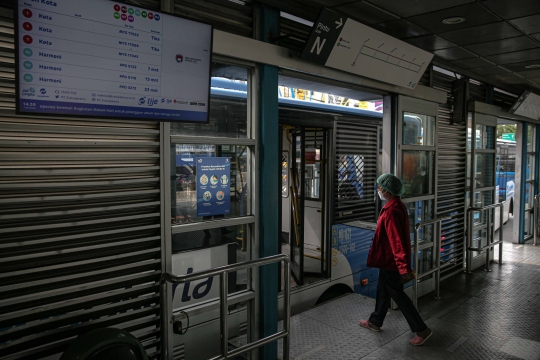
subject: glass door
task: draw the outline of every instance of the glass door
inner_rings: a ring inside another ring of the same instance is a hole
[[[468,174],[467,181],[468,187],[469,207],[480,208],[496,203],[495,195],[496,145],[496,133],[497,117],[488,115],[475,113],[469,117],[468,136]],[[493,239],[494,219],[493,212],[486,210],[474,212],[472,224],[468,223],[469,228],[468,235],[469,236],[468,245],[474,248],[481,248],[488,244],[489,238]],[[468,266],[467,271],[471,271],[486,264],[485,251],[468,251],[467,255],[469,258],[467,262]]]
[[[400,96],[398,108],[399,120],[397,136],[398,149],[397,154],[397,175],[403,182],[405,190],[402,200],[408,210],[411,244],[414,248],[414,233],[416,224],[436,218],[436,181],[437,169],[436,165],[437,153],[437,120],[438,108],[437,104]],[[417,256],[418,266],[414,270],[420,275],[431,270],[435,267],[436,253],[440,248],[435,240],[435,225],[420,227],[418,235],[418,253],[413,255],[413,261]],[[433,275],[429,275],[421,279],[419,286],[419,297],[434,289]]]

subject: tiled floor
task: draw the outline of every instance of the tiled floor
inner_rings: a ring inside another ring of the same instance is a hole
[[[354,293],[324,304],[295,316],[291,320],[291,359],[460,359],[513,359],[540,360],[540,246],[535,247],[531,244],[519,245],[506,241],[503,248],[503,265],[492,264],[492,272],[485,272],[481,268],[470,274],[459,274],[441,283],[441,301],[435,301],[430,294],[419,299],[420,314],[435,333],[424,346],[414,347],[407,342],[413,335],[400,311],[389,311],[382,332],[376,333],[360,327],[357,319],[368,317],[374,307],[375,300]],[[510,221],[505,228],[506,235],[512,225]],[[279,354],[282,348],[280,341]]]

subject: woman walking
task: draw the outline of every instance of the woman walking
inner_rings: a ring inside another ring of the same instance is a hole
[[[400,198],[404,191],[403,184],[400,179],[391,174],[383,174],[377,180],[377,188],[380,199],[388,201],[381,211],[367,262],[368,267],[380,268],[378,281],[375,310],[368,320],[360,320],[361,326],[377,332],[381,331],[387,312],[393,299],[402,312],[411,329],[417,335],[409,341],[413,345],[422,345],[432,334],[432,330],[424,323],[410,298],[405,294],[403,284],[415,279],[416,275],[411,268],[411,248],[409,224],[407,210]]]

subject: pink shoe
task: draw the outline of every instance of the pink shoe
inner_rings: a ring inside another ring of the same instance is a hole
[[[360,320],[359,322],[360,326],[364,327],[376,332],[380,332],[381,331],[380,327],[377,326],[373,324],[367,320]]]
[[[412,339],[410,341],[411,344],[415,346],[419,346],[424,344],[424,343],[433,333],[433,331],[431,329],[427,328],[427,329],[419,333],[416,333],[416,336]]]

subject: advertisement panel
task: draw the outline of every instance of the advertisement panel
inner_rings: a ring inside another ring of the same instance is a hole
[[[230,157],[208,158],[200,157],[196,158],[197,166],[197,216],[202,216],[225,215],[230,213]]]

